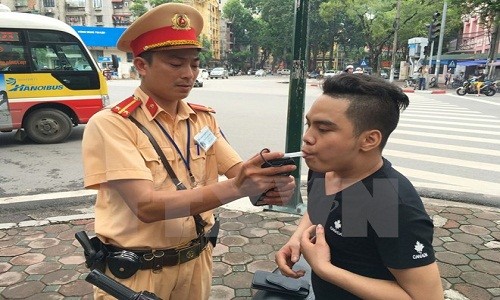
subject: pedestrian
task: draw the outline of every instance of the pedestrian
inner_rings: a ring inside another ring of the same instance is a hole
[[[424,90],[426,89],[425,84],[426,86],[426,68],[422,66],[417,70],[419,82],[419,90]]]
[[[105,109],[94,115],[87,124],[82,141],[85,187],[98,190],[95,208],[95,232],[106,255],[106,274],[135,291],[149,291],[164,299],[209,299],[212,276],[212,251],[216,237],[217,229],[213,211],[216,207],[245,196],[257,196],[265,192],[264,202],[268,204],[280,205],[294,193],[294,177],[278,175],[294,170],[295,166],[284,166],[273,168],[260,168],[265,160],[282,157],[284,153],[263,151],[244,163],[221,134],[212,109],[199,105],[189,104],[183,100],[189,95],[199,71],[201,43],[197,39],[203,29],[203,16],[195,9],[185,4],[170,3],[157,6],[135,20],[119,38],[117,48],[122,51],[134,53],[133,63],[142,80],[130,98],[109,109]],[[94,291],[94,299],[113,299],[97,287]],[[218,182],[219,174],[229,177],[226,181]]]
[[[433,238],[433,225],[416,190],[407,178],[392,167],[390,162],[382,156],[382,151],[392,131],[396,128],[400,114],[409,104],[409,99],[400,88],[377,77],[344,74],[324,80],[323,93],[316,99],[306,116],[307,128],[303,137],[302,154],[309,169],[308,190],[308,207],[297,228],[289,240],[276,254],[276,261],[280,270],[284,275],[296,278],[304,276],[304,270],[291,270],[301,253],[312,268],[311,281],[316,299],[443,299],[443,291],[432,244]]]
[[[347,73],[352,74],[354,72],[354,68],[353,65],[347,65],[345,69],[344,68],[343,73]]]
[[[354,74],[363,74],[364,73],[362,69],[363,68],[357,67],[353,73]]]
[[[445,75],[445,86],[448,87],[448,84],[451,83],[451,74],[450,70],[447,70],[446,74]]]

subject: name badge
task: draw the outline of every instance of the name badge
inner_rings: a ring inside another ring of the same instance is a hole
[[[199,146],[205,151],[208,151],[215,142],[217,138],[208,127],[209,126],[205,126],[201,131],[194,136],[194,139]]]

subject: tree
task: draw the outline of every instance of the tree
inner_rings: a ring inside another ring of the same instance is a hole
[[[135,19],[143,15],[143,14],[147,12],[147,9],[145,5],[145,1],[143,0],[135,0],[131,6],[129,8],[131,12]]]
[[[496,56],[498,55],[498,44],[500,37],[500,2],[496,0],[464,0],[466,1],[458,0],[451,0],[452,4],[461,8],[464,15],[478,15],[482,24],[489,32],[490,38],[489,37],[490,47],[488,57],[488,62],[490,63],[496,60]],[[488,77],[492,77],[495,67],[489,69]]]

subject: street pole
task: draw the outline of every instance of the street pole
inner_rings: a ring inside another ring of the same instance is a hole
[[[442,16],[440,31],[437,54],[436,61],[435,75],[436,81],[436,87],[438,87],[439,80],[439,73],[441,57],[442,47],[444,36],[447,8],[447,1],[444,1]]]
[[[398,34],[400,19],[400,10],[401,0],[398,0],[397,5],[396,17],[395,24],[395,30],[393,44],[392,55],[391,64],[390,77],[389,81],[392,82],[394,81],[394,76],[396,60],[397,44],[398,38]]]
[[[432,68],[433,52],[434,44],[434,40],[432,40],[430,48],[429,60],[428,65],[428,69],[430,72],[431,66]],[[428,72],[425,76],[425,89],[429,89],[429,79]]]
[[[488,74],[487,74],[489,79],[492,79],[496,66],[491,64],[496,61],[496,55],[498,51],[498,42],[500,38],[500,12],[497,12],[495,19],[495,25],[490,44],[490,48],[489,50],[487,64],[488,70]]]
[[[309,0],[295,0],[295,7],[294,35],[293,46],[293,65],[291,69],[289,89],[287,126],[286,137],[286,152],[297,152],[301,150],[304,118],[305,82],[306,66],[308,19],[308,12]],[[297,168],[292,174],[295,178],[296,188],[291,200],[284,206],[269,206],[269,210],[284,212],[295,214],[302,214],[306,211],[306,207],[302,200],[300,189],[301,189],[300,176],[300,168],[301,158],[294,158]]]

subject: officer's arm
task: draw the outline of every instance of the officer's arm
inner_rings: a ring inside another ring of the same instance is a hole
[[[262,160],[258,155],[251,159],[232,168],[228,172],[228,176],[232,176],[233,178],[210,185],[194,189],[173,191],[155,190],[152,182],[148,180],[129,179],[109,181],[100,188],[109,189],[111,193],[117,192],[139,219],[146,223],[198,214],[245,196],[255,196],[275,187],[282,188],[293,183],[293,178],[277,174],[294,171],[295,167],[291,165],[272,168],[261,168]],[[263,154],[267,160],[281,157],[282,153],[273,152]]]

